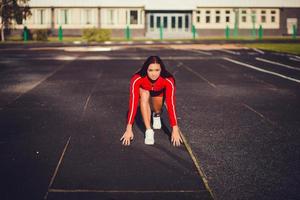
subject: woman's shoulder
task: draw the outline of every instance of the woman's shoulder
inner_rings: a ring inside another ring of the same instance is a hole
[[[137,80],[143,77],[140,76],[142,75],[136,74],[134,74],[132,75],[130,80],[133,81]]]
[[[175,83],[175,81],[174,77],[170,76],[171,77],[163,77],[165,78],[161,77],[166,81],[168,82],[171,81],[173,83]]]

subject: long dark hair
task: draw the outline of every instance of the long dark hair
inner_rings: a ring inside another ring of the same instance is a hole
[[[170,77],[174,79],[175,82],[175,80],[172,74],[166,70],[164,63],[162,61],[159,56],[149,56],[145,62],[144,63],[141,69],[134,74],[137,74],[143,77],[147,76],[147,72],[149,65],[155,63],[160,64],[161,70],[160,76],[164,78],[170,78]]]

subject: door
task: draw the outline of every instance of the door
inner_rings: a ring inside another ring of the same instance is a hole
[[[297,28],[297,18],[287,18],[287,33],[289,34],[293,34],[293,26],[294,24]]]

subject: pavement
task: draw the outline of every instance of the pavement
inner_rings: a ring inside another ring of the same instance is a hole
[[[16,46],[0,46],[0,117],[1,199],[189,199],[299,199],[300,175],[299,167],[300,97],[300,56],[245,48],[215,48],[207,50],[193,46],[178,48],[157,45],[115,46],[97,46],[93,48],[82,46],[80,48],[55,46],[51,48],[42,45]],[[149,55],[159,55],[176,79],[177,110],[179,125],[186,141],[181,147],[175,148],[170,143],[170,131],[166,109],[163,113],[163,129],[155,132],[155,146],[144,146],[144,129],[140,112],[136,116],[134,128],[135,139],[130,147],[122,146],[119,140],[125,130],[128,105],[130,76],[138,69]]]

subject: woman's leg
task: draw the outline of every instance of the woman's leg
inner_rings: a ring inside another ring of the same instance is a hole
[[[163,96],[158,96],[150,98],[152,99],[152,104],[153,110],[156,114],[160,114],[162,112],[163,100]]]
[[[146,129],[151,129],[150,120],[151,120],[151,116],[150,101],[150,92],[141,88],[140,89],[140,104],[141,112],[144,122]]]

